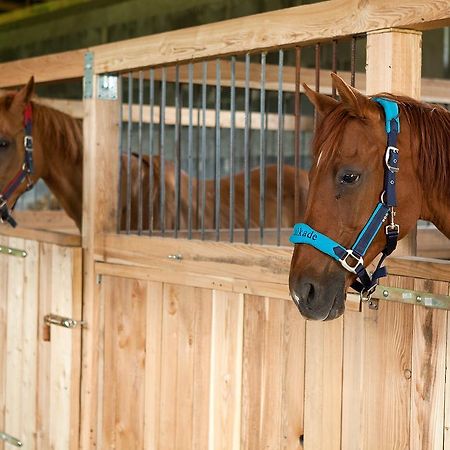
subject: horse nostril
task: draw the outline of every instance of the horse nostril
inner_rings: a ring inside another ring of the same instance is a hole
[[[291,289],[291,295],[293,299],[298,306],[301,303],[308,306],[312,305],[314,298],[315,289],[313,284],[306,282],[302,282],[297,285],[292,291]]]

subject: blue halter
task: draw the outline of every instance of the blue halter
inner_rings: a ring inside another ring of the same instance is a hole
[[[388,99],[375,97],[371,99],[380,104],[384,110],[385,118],[385,127],[387,135],[387,146],[385,154],[385,165],[384,188],[380,201],[352,246],[348,249],[325,235],[315,230],[306,224],[300,223],[295,225],[289,241],[295,244],[308,244],[339,262],[346,270],[356,275],[356,280],[351,286],[365,298],[370,298],[378,283],[378,279],[387,275],[387,269],[381,266],[387,256],[395,250],[399,234],[399,225],[394,222],[395,213],[394,208],[397,204],[395,185],[398,168],[399,151],[397,147],[397,138],[400,131],[399,110],[397,103]],[[388,215],[390,215],[390,223],[385,227],[386,245],[382,252],[382,256],[374,273],[370,276],[365,267],[363,258]]]

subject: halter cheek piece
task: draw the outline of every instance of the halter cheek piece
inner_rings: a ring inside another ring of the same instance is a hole
[[[30,190],[33,186],[31,175],[33,172],[33,149],[32,126],[32,108],[31,103],[28,103],[25,108],[24,113],[24,161],[19,171],[0,193],[0,222],[8,222],[12,227],[16,227],[17,223],[12,216],[9,208],[7,202],[12,195],[22,183],[25,179],[27,182],[26,190]]]
[[[397,147],[397,138],[400,131],[399,110],[396,102],[383,98],[371,98],[382,106],[385,114],[385,127],[387,135],[387,146],[384,159],[385,164],[384,187],[380,200],[366,224],[356,239],[352,247],[348,249],[325,235],[315,230],[303,223],[296,224],[289,241],[295,244],[306,244],[310,245],[339,262],[346,270],[356,275],[356,279],[352,286],[363,298],[370,298],[378,283],[379,278],[386,276],[387,272],[386,268],[381,266],[387,256],[395,250],[399,234],[399,225],[395,223],[395,212],[394,208],[397,204],[395,185],[398,168],[399,151]],[[382,256],[374,272],[370,275],[365,267],[363,258],[378,232],[389,215],[390,220],[389,224],[385,226],[386,244],[382,252]]]

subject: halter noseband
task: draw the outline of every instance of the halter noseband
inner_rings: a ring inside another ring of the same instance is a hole
[[[387,135],[387,146],[384,159],[385,164],[384,189],[379,202],[351,248],[347,248],[303,223],[296,224],[289,240],[295,244],[308,244],[339,262],[346,270],[356,275],[356,281],[352,284],[352,288],[359,292],[362,298],[370,298],[378,283],[379,278],[386,276],[387,272],[386,268],[381,266],[387,256],[395,250],[399,234],[399,225],[395,223],[395,212],[394,208],[397,204],[395,185],[398,168],[399,151],[397,147],[397,138],[400,131],[399,110],[397,103],[388,99],[375,97],[371,99],[380,104],[385,112],[385,127]],[[363,258],[378,232],[389,215],[391,221],[385,228],[386,244],[382,252],[382,256],[374,272],[370,275],[365,267]]]
[[[0,222],[8,222],[12,227],[16,227],[17,223],[12,216],[9,208],[7,202],[12,195],[24,180],[27,179],[27,185],[26,190],[29,190],[34,186],[30,176],[33,172],[33,149],[32,126],[32,106],[30,102],[25,106],[24,115],[24,160],[22,166],[15,176],[0,193]]]

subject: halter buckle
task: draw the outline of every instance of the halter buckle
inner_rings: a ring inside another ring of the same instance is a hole
[[[351,249],[346,249],[346,255],[341,259],[339,259],[339,261],[344,268],[348,271],[355,274],[357,273],[356,268],[360,265],[364,266],[364,262],[362,257],[357,254]],[[350,265],[347,261],[349,257],[354,259],[355,263],[354,265]]]
[[[32,136],[26,135],[24,137],[24,146],[26,151],[32,151],[33,149],[33,140]]]
[[[363,303],[364,302],[370,301],[372,296],[376,289],[378,285],[378,283],[377,283],[373,285],[373,286],[366,290],[361,291],[359,295],[360,295],[360,299]]]
[[[389,231],[396,231],[398,235],[399,234],[399,230],[400,228],[398,224],[392,223],[394,224],[390,224],[386,225],[385,230],[385,234],[389,234]]]
[[[393,146],[388,146],[386,150],[385,157],[385,162],[388,169],[391,173],[396,173],[400,170],[399,169],[398,167],[394,167],[389,164],[389,161],[391,156],[391,152],[399,154],[399,150],[397,147]],[[398,160],[393,161],[396,163],[397,161]]]

